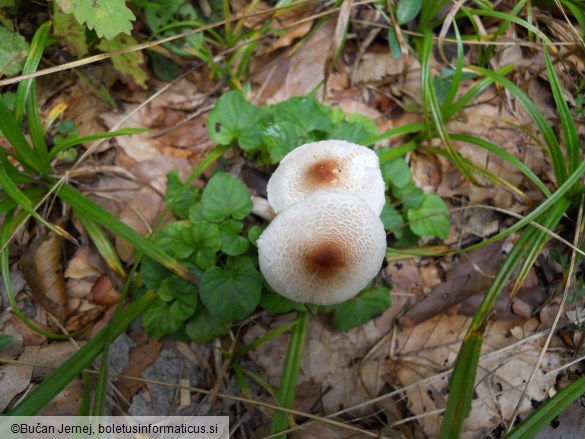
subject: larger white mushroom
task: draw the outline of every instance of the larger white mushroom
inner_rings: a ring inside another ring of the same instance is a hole
[[[363,199],[347,191],[332,190],[317,192],[301,201],[282,210],[270,224],[257,241],[259,256],[260,268],[266,280],[276,292],[294,301],[317,304],[336,304],[351,298],[361,291],[380,270],[386,252],[386,236],[382,222]]]
[[[327,140],[303,145],[295,149],[283,158],[279,166],[269,180],[267,190],[269,203],[277,214],[285,208],[303,199],[318,190],[342,189],[354,193],[364,199],[376,214],[380,215],[385,202],[385,189],[377,155],[370,149],[366,147],[340,140]]]

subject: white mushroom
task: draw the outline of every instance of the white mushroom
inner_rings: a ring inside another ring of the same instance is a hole
[[[277,214],[285,208],[303,199],[318,190],[342,189],[354,193],[364,199],[376,214],[380,215],[385,202],[385,189],[377,155],[370,148],[339,140],[327,140],[303,145],[295,149],[283,158],[279,166],[269,180],[267,190],[269,203]]]
[[[294,301],[317,304],[336,304],[351,298],[361,291],[380,270],[386,252],[386,235],[382,222],[363,199],[347,191],[332,190],[317,192],[301,201],[282,210],[270,224],[257,241],[259,256],[260,268],[266,280],[276,292]]]

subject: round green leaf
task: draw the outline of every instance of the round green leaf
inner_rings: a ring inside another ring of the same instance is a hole
[[[227,93],[220,97],[208,118],[208,133],[211,140],[222,145],[227,145],[237,140],[241,148],[248,151],[252,151],[260,146],[262,142],[261,135],[261,129],[264,124],[267,117],[267,110],[264,108],[258,108],[246,101],[240,92],[236,91],[232,91]]]
[[[207,221],[198,221],[182,229],[181,234],[176,236],[173,243],[173,251],[176,256],[181,259],[189,258],[194,252],[197,256],[200,252],[208,254],[217,252],[220,248],[221,242],[219,230],[217,224],[211,223]]]
[[[261,234],[263,233],[264,229],[260,226],[253,226],[249,229],[248,234],[248,238],[249,240],[253,245],[257,247],[257,241]]]
[[[252,206],[252,202],[250,194],[248,190],[240,180],[233,176],[224,172],[218,172],[211,178],[203,191],[201,203],[203,216],[210,221],[219,222],[228,219],[230,216],[236,219],[242,219],[250,213]]]
[[[387,202],[384,206],[380,216],[385,229],[393,232],[397,239],[402,236],[403,231],[401,227],[404,223],[402,216],[398,211]]]
[[[148,335],[153,338],[159,338],[166,334],[169,334],[177,331],[181,326],[181,322],[171,316],[169,304],[159,301],[155,301],[155,303],[146,310],[143,315],[143,323]]]
[[[185,326],[185,332],[188,337],[198,343],[204,344],[209,343],[219,337],[228,333],[229,331],[229,325],[221,321],[207,311],[204,306],[199,306],[193,316]]]
[[[241,221],[233,220],[228,220],[219,224],[219,226],[221,237],[221,246],[220,250],[224,253],[230,256],[237,256],[246,252],[249,246],[249,242],[247,238],[239,235],[244,225]]]
[[[250,258],[246,257],[234,258],[229,257],[227,261],[225,268],[213,267],[206,271],[201,278],[200,295],[202,302],[211,313],[220,319],[227,322],[236,322],[247,318],[257,306],[260,300],[262,284],[262,276],[255,267]]]
[[[366,323],[373,317],[380,314],[390,307],[391,302],[389,289],[384,287],[373,290],[365,290],[360,293],[354,298],[335,306],[335,313],[333,319],[334,323],[343,331],[347,331],[355,327],[360,326]]]
[[[407,216],[410,223],[410,227],[413,232],[420,236],[435,236],[441,238],[445,238],[448,236],[450,227],[450,219],[447,207],[443,200],[439,196],[432,194],[424,194],[423,201],[419,208],[412,208],[407,211]]]

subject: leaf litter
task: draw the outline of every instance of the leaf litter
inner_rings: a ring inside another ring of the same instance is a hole
[[[448,395],[448,376],[477,300],[497,268],[507,249],[500,243],[453,258],[443,258],[436,264],[423,257],[388,262],[382,277],[392,288],[392,307],[377,319],[346,333],[331,330],[328,321],[311,320],[295,407],[324,415],[358,407],[338,419],[359,422],[369,429],[400,428],[405,422],[428,437],[436,437]],[[185,176],[210,148],[206,128],[209,94],[191,78],[180,81],[174,88],[138,111],[126,124],[156,130],[107,142],[99,152],[132,177],[103,174],[89,184],[88,193],[140,233],[147,234],[162,210],[167,171],[179,168]],[[556,304],[545,302],[554,292],[556,279],[545,285],[539,272],[546,269],[546,262],[541,262],[515,304],[502,296],[498,310],[514,320],[494,320],[486,329],[472,412],[465,425],[465,437],[482,437],[509,419],[542,346],[543,329],[539,324]],[[370,45],[352,66],[350,58],[342,56],[332,68],[325,103],[372,117],[381,132],[421,117],[406,110],[420,103],[420,65],[414,57],[389,58],[386,46]],[[521,190],[525,198],[495,185],[475,186],[463,180],[448,160],[420,151],[407,155],[415,183],[427,192],[437,193],[453,206],[487,204],[522,214],[544,199],[521,174],[495,155],[463,142],[455,141],[458,152]],[[273,103],[312,92],[322,81],[335,23],[331,19],[290,54],[283,56],[281,51],[308,34],[312,21],[275,40],[253,67],[254,93],[258,103]],[[471,134],[496,144],[522,161],[539,176],[550,175],[550,164],[529,131],[526,115],[493,89],[489,89],[447,125],[450,133]],[[104,325],[110,317],[104,310],[113,304],[118,293],[94,248],[81,247],[69,258],[55,249],[57,255],[43,262],[51,269],[66,267],[61,280],[41,279],[50,285],[48,298]],[[203,372],[215,358],[208,347],[184,347],[181,355],[174,347],[147,340],[139,330],[122,374],[165,380],[173,385],[187,376],[191,385],[211,386],[216,370]],[[79,81],[57,98],[65,101],[82,134],[94,133],[113,126],[149,96],[138,88],[117,92],[126,100],[114,111]],[[21,334],[22,350],[5,351],[22,364],[1,366],[2,410],[35,380],[34,368],[25,364],[42,359],[43,343],[6,317],[10,313],[4,300],[0,323],[2,333]],[[556,382],[571,371],[564,368],[570,354],[560,338],[554,338],[556,350],[547,352],[520,410],[523,414],[558,390]],[[115,385],[129,403],[129,412],[167,414],[178,408],[175,389],[169,387],[160,392],[152,385],[123,379]],[[470,208],[452,216],[454,224],[447,242],[457,242],[470,235],[480,238],[490,237],[508,225],[505,215],[481,208]],[[555,116],[552,98],[542,85],[542,60],[539,56],[527,58],[514,45],[499,52],[499,64],[513,63],[519,66],[530,93],[545,114]],[[252,364],[273,387],[279,385],[286,348],[286,336],[282,336],[251,351]],[[261,316],[241,331],[247,343],[288,322],[291,316]],[[303,437],[341,437],[348,432],[313,423]],[[58,352],[49,355],[57,363],[68,357],[67,343],[54,343]],[[115,245],[125,262],[133,258],[132,249],[118,239]],[[567,63],[582,71],[579,59],[569,55]],[[564,87],[572,89],[572,79],[562,74]],[[435,59],[431,67],[437,75],[443,66]],[[552,29],[560,24],[536,17]],[[395,396],[369,404],[376,397],[390,394]],[[74,411],[63,399],[56,406]],[[351,40],[346,50],[359,51]],[[131,79],[141,88],[142,76]],[[70,386],[80,393],[79,381]],[[460,94],[472,83],[464,81]],[[33,268],[37,275],[48,269]],[[404,327],[394,325],[397,318]]]

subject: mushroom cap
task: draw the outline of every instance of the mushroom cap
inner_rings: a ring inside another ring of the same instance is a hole
[[[281,211],[266,229],[257,241],[261,271],[269,284],[276,292],[294,301],[317,304],[336,304],[351,298],[359,293],[380,270],[386,251],[386,235],[382,222],[363,199],[346,190],[319,191]]]
[[[283,209],[303,199],[317,190],[344,189],[354,193],[364,199],[376,214],[380,215],[385,202],[385,187],[379,164],[379,160],[375,152],[366,147],[340,140],[326,140],[303,145],[295,149],[285,156],[269,181],[267,189],[269,203],[277,214]]]

